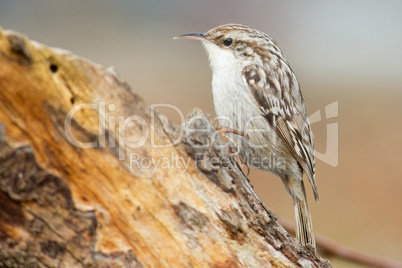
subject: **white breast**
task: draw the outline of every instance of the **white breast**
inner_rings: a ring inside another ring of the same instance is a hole
[[[257,121],[264,122],[264,120],[257,120],[260,116],[260,112],[255,106],[252,95],[246,87],[242,79],[242,71],[247,62],[240,63],[234,55],[232,51],[220,48],[218,46],[208,43],[204,43],[204,44],[209,56],[211,68],[213,72],[212,87],[215,108],[219,121],[222,126],[229,127],[240,131],[244,131],[252,126],[250,124],[256,124]]]
[[[234,139],[238,141],[241,147],[240,155],[247,161],[254,161],[249,157],[263,161],[258,164],[253,163],[254,167],[273,172],[278,174],[280,171],[273,168],[271,162],[281,151],[276,141],[278,137],[261,114],[261,112],[252,95],[242,80],[242,71],[250,62],[239,62],[234,55],[232,51],[220,48],[218,46],[208,43],[203,43],[209,55],[211,68],[213,72],[212,88],[215,108],[219,121],[220,125],[226,127],[247,133],[248,137],[246,138],[236,135],[229,135]]]

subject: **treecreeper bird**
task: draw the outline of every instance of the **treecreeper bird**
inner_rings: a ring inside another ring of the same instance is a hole
[[[213,72],[212,87],[215,110],[221,126],[236,131],[228,134],[238,142],[240,156],[250,166],[273,173],[280,177],[294,204],[296,223],[296,238],[304,245],[310,244],[315,250],[315,242],[312,225],[303,178],[304,171],[312,185],[315,201],[319,200],[315,177],[315,166],[313,137],[306,111],[304,102],[297,79],[288,62],[284,57],[282,51],[271,37],[264,33],[239,24],[226,24],[212,29],[205,33],[190,33],[179,35],[174,39],[191,39],[200,40],[208,54],[211,68]],[[243,132],[247,135],[237,135]]]

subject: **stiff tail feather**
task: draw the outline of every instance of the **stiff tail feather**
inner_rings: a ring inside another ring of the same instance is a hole
[[[299,242],[303,245],[311,244],[315,251],[316,247],[315,240],[313,230],[312,222],[307,202],[307,198],[304,186],[302,182],[302,199],[295,198],[294,203],[296,223],[296,237]]]

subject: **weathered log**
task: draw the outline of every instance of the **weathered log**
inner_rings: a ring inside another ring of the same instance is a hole
[[[196,112],[181,126],[176,126],[148,105],[114,72],[63,50],[46,47],[14,32],[0,30],[0,266],[11,267],[255,267],[331,267],[328,261],[315,255],[312,249],[301,247],[279,224],[272,212],[262,206],[252,192],[240,170],[202,112]]]

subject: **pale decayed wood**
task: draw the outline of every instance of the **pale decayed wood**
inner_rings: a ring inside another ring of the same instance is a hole
[[[263,208],[245,185],[240,172],[230,159],[226,147],[211,146],[211,125],[200,111],[195,111],[185,125],[194,131],[181,132],[182,128],[172,124],[162,115],[156,113],[113,72],[63,50],[45,47],[11,31],[0,31],[0,266],[25,267],[77,267],[86,266],[109,267],[307,267],[330,267],[329,261],[315,256],[312,250],[306,249],[297,244],[278,223],[273,213]],[[70,134],[77,140],[86,144],[97,142],[95,148],[81,148],[71,143]],[[137,142],[144,136],[148,137],[142,147],[130,148],[124,141]],[[156,167],[146,160],[167,161],[165,166]],[[123,128],[123,121],[130,116],[134,120]],[[211,164],[210,158],[225,160]],[[72,126],[66,130],[66,117]],[[156,146],[170,144],[175,141],[175,146]],[[142,165],[138,164],[139,159],[144,160]]]

